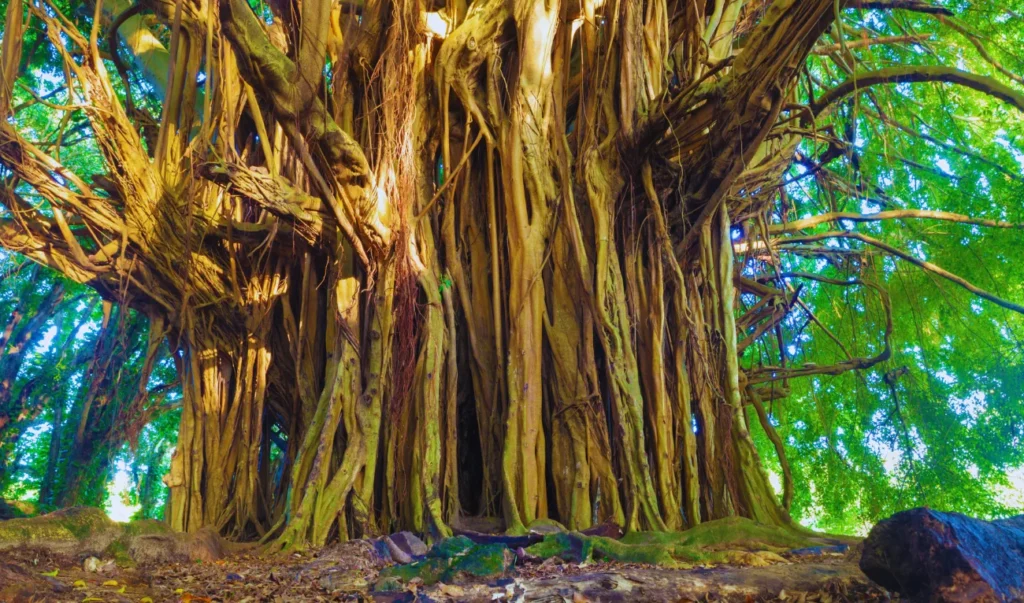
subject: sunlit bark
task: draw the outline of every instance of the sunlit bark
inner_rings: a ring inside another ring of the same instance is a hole
[[[749,432],[753,415],[773,438],[754,385],[775,378],[779,371],[747,372],[738,361],[743,348],[779,322],[794,302],[786,294],[737,275],[732,229],[770,221],[772,197],[801,137],[788,130],[799,70],[834,17],[834,0],[776,0],[771,3],[481,0],[444,6],[371,0],[357,7],[324,0],[270,3],[272,20],[254,13],[245,0],[140,2],[151,22],[104,5],[85,30],[46,7],[11,2],[6,27],[15,32],[26,15],[44,24],[76,91],[65,102],[82,104],[107,168],[103,176],[75,175],[5,120],[0,121],[0,161],[53,211],[32,210],[16,189],[3,189],[0,243],[146,313],[167,328],[184,394],[179,440],[171,464],[169,522],[179,531],[211,526],[239,537],[258,537],[288,548],[404,527],[442,536],[465,510],[502,515],[508,531],[521,532],[537,519],[557,518],[576,530],[607,520],[635,529],[675,530],[735,514],[786,525],[793,481],[783,457],[787,490],[781,504],[769,484]],[[157,137],[140,135],[146,115],[122,102],[97,44],[116,23],[122,52],[142,63],[155,52],[168,69],[135,69],[163,102]],[[928,80],[965,84],[1017,105],[1020,95],[988,79],[935,70],[893,69],[862,78],[861,86]],[[763,229],[762,250],[799,229],[849,216],[827,215]],[[819,96],[807,119],[855,90],[851,83]],[[751,313],[739,317],[737,285],[762,299]],[[6,36],[2,66],[8,74],[21,49]],[[168,47],[147,45],[148,26],[167,34]],[[840,372],[872,365],[870,358],[821,368]],[[5,117],[11,112],[7,87],[0,92]],[[804,366],[785,375],[817,374]]]

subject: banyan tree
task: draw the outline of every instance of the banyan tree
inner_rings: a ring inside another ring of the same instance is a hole
[[[1013,227],[1004,217],[983,218],[900,201],[860,172],[858,129],[882,127],[897,137],[927,134],[888,109],[885,94],[967,89],[992,101],[987,110],[1016,121],[1024,110],[1020,76],[949,8],[920,1],[755,0],[8,0],[0,61],[0,244],[150,318],[150,355],[167,339],[184,390],[179,439],[165,483],[171,488],[168,521],[178,531],[211,526],[226,534],[298,546],[406,528],[443,536],[460,515],[499,515],[511,533],[550,517],[576,530],[611,520],[631,530],[676,530],[732,515],[788,526],[794,483],[769,411],[798,379],[869,369],[889,359],[892,303],[879,275],[887,261],[905,263],[1010,310],[1024,310],[896,240],[881,225],[926,221],[982,229]],[[805,287],[857,290],[865,334],[829,364],[790,360],[789,322],[798,314],[817,338],[833,336],[799,297]],[[926,47],[934,35],[965,36],[977,53],[962,63]],[[772,486],[753,438],[765,433],[782,468],[779,493]],[[31,112],[41,106],[61,117],[57,130],[41,132]]]

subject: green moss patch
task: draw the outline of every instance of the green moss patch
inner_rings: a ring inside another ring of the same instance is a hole
[[[461,580],[469,578],[488,579],[499,577],[507,572],[514,564],[514,554],[503,544],[484,544],[478,545],[464,535],[442,540],[433,546],[425,559],[408,564],[387,568],[380,573],[375,589],[381,592],[400,590],[403,585],[417,579],[425,585]]]
[[[651,564],[667,567],[679,567],[699,563],[720,563],[733,562],[741,557],[736,552],[750,552],[765,551],[774,553],[808,545],[810,541],[808,537],[784,527],[762,525],[745,518],[730,518],[706,523],[682,532],[631,532],[620,540],[577,533],[557,533],[546,536],[543,541],[528,548],[527,553],[543,558],[558,557],[566,561],[585,562],[593,558],[612,560],[627,563]]]

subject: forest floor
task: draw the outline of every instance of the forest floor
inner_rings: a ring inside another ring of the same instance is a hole
[[[129,569],[107,565],[107,572],[84,571],[82,559],[25,547],[4,552],[0,558],[0,602],[110,602],[155,603],[165,601],[199,602],[314,601],[569,601],[575,603],[586,601],[818,601],[824,603],[847,601],[889,601],[889,595],[871,584],[859,569],[855,554],[783,555],[788,562],[759,567],[722,565],[711,568],[667,569],[649,565],[597,562],[581,565],[550,560],[515,567],[505,578],[495,581],[424,586],[413,583],[403,592],[379,593],[372,591],[378,572],[387,565],[365,541],[354,541],[307,553],[270,557],[236,553],[218,561],[177,564],[142,565]]]

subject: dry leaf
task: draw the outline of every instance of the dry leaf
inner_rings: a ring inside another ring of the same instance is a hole
[[[439,590],[444,594],[451,597],[461,597],[465,595],[464,589],[457,585],[447,584],[443,583],[439,583],[438,586]]]

